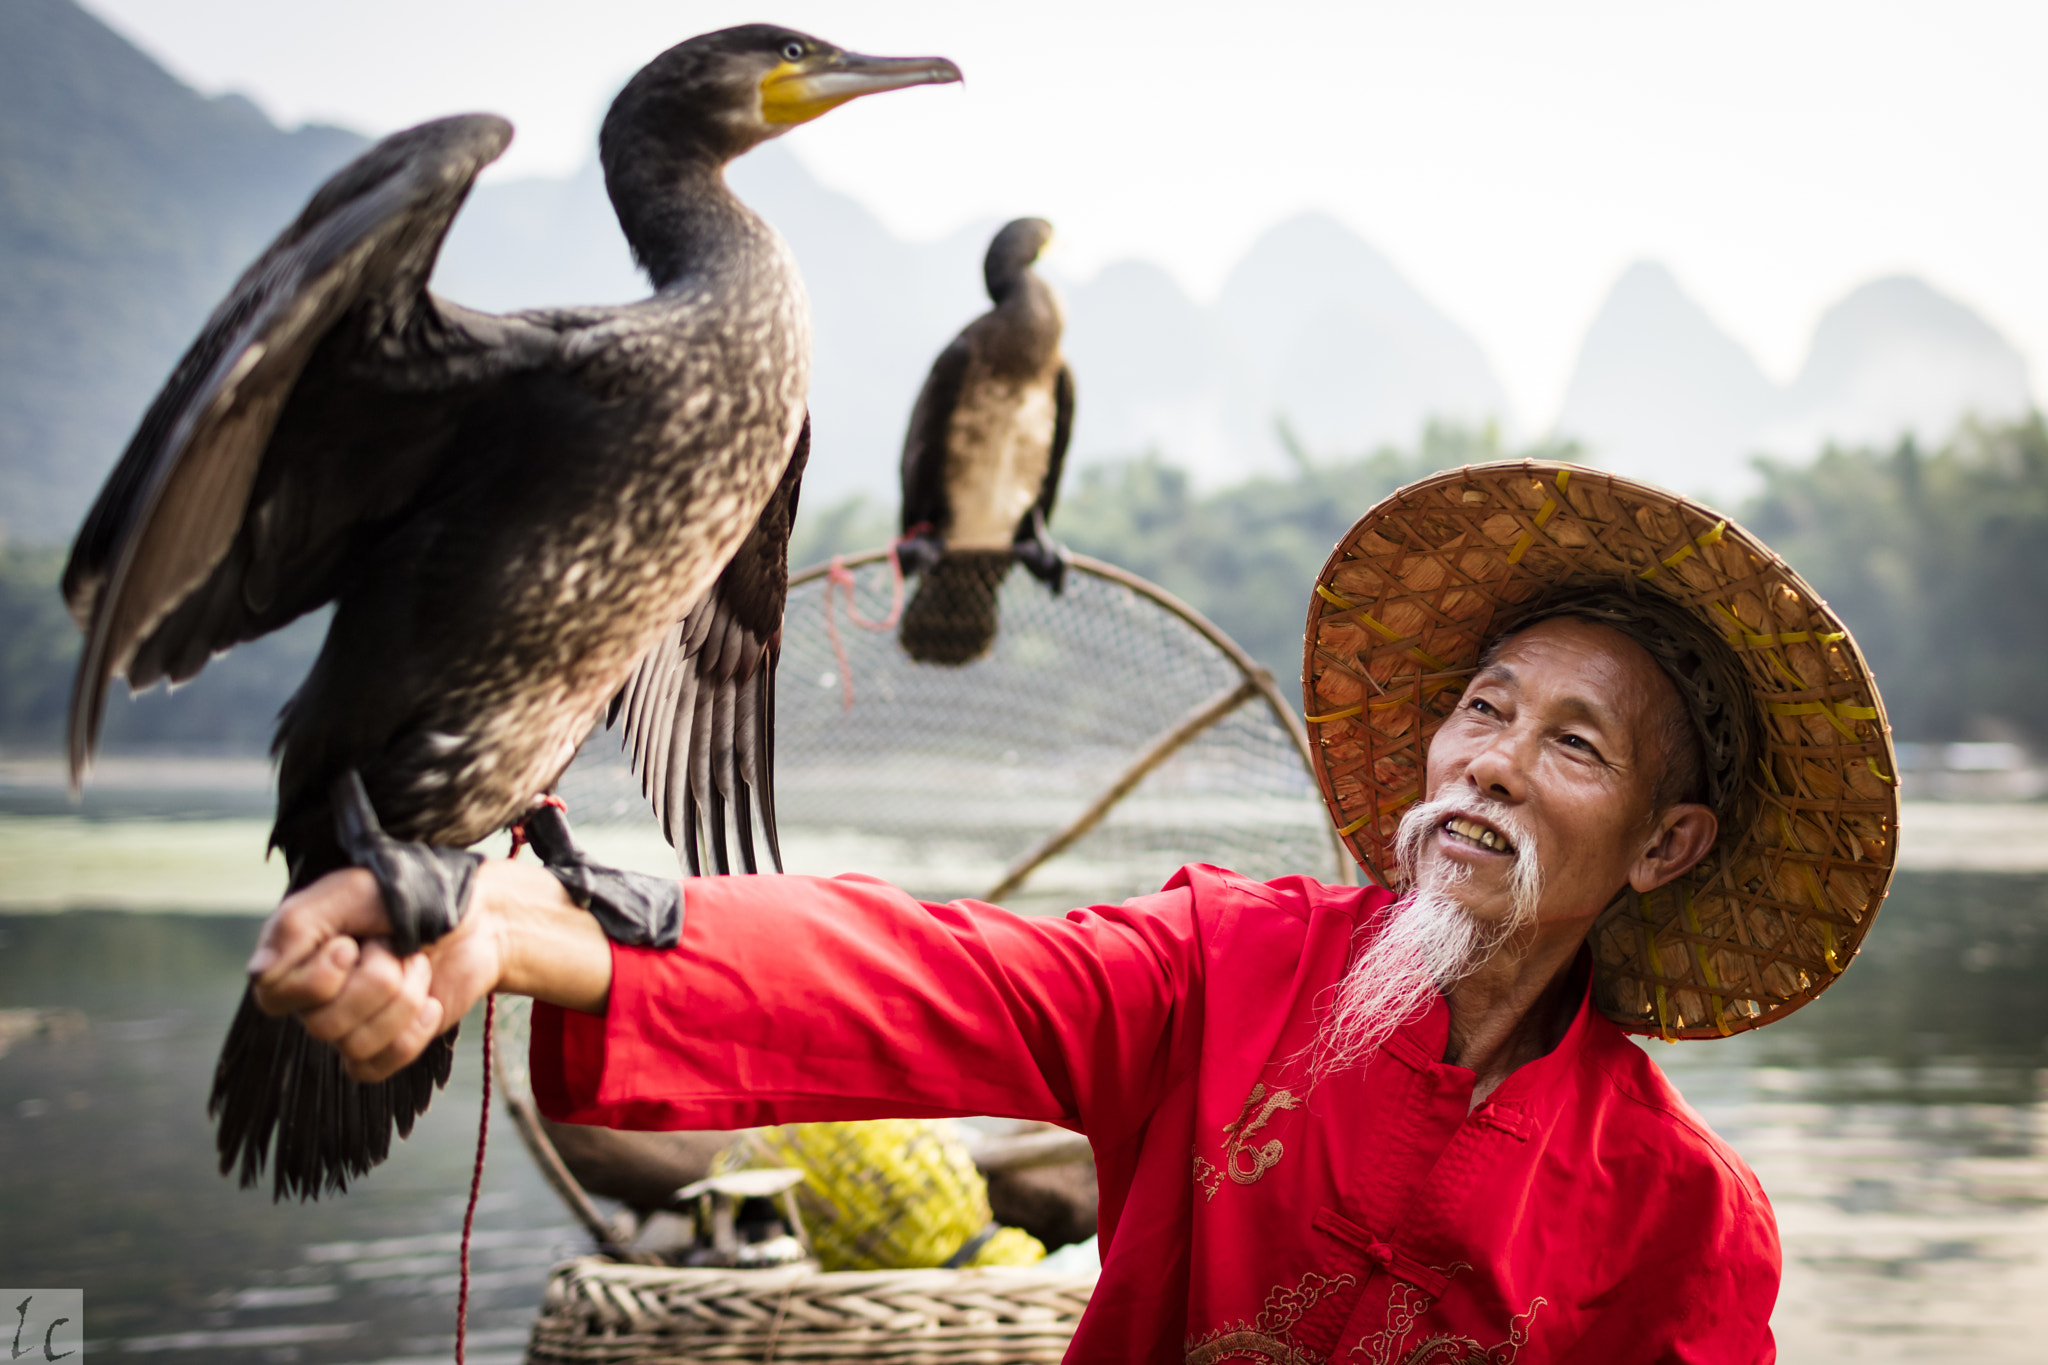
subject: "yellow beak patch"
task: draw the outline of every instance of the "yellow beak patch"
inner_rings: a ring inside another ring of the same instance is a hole
[[[846,102],[870,94],[922,85],[954,83],[961,79],[958,67],[943,58],[879,58],[843,53],[799,63],[780,62],[760,80],[761,114],[767,124],[787,126],[807,122]]]
[[[766,74],[760,84],[762,117],[768,124],[791,125],[807,122],[862,93],[856,90],[828,93],[822,89],[821,73],[810,73],[794,63],[782,62]]]

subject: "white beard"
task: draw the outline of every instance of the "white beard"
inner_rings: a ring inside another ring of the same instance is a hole
[[[1434,1000],[1489,961],[1503,945],[1533,922],[1542,888],[1534,837],[1511,808],[1467,793],[1453,793],[1411,808],[1400,822],[1395,852],[1406,894],[1387,911],[1382,925],[1349,966],[1309,1053],[1310,1084],[1368,1062],[1398,1027],[1426,1013]],[[1489,923],[1475,916],[1465,905],[1472,868],[1444,858],[1430,859],[1417,876],[1424,846],[1449,818],[1461,814],[1478,817],[1498,829],[1513,844],[1515,861],[1509,875],[1510,910],[1499,922]]]

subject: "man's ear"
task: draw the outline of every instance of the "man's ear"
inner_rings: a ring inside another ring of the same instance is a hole
[[[1718,819],[1705,805],[1687,803],[1672,806],[1660,815],[1647,836],[1643,851],[1630,869],[1629,884],[1638,894],[1650,892],[1678,878],[1697,864],[1712,848],[1718,835]]]

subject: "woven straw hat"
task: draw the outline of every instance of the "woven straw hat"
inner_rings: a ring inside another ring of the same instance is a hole
[[[1894,865],[1898,817],[1896,767],[1882,704],[1866,663],[1845,628],[1811,587],[1752,535],[1713,511],[1650,485],[1568,463],[1518,461],[1469,467],[1411,484],[1370,510],[1338,544],[1318,579],[1305,630],[1304,695],[1317,780],[1340,833],[1373,879],[1390,886],[1399,816],[1422,792],[1427,746],[1491,639],[1561,595],[1599,586],[1676,602],[1728,643],[1754,705],[1760,747],[1714,849],[1687,877],[1643,897],[1625,888],[1592,930],[1595,1003],[1625,1030],[1673,1039],[1723,1036],[1778,1020],[1823,991],[1853,958],[1884,897]]]

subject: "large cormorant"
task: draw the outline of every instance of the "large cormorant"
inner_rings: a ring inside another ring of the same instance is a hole
[[[960,79],[948,60],[866,58],[785,28],[751,25],[699,36],[666,51],[632,77],[611,106],[599,139],[607,188],[626,238],[656,291],[636,304],[485,315],[432,296],[426,287],[445,233],[478,172],[504,149],[512,129],[488,114],[444,119],[388,137],[328,181],[225,299],[150,408],[82,528],[64,577],[65,598],[86,633],[68,732],[74,784],[91,756],[110,680],[124,675],[131,689],[192,677],[210,656],[331,602],[335,612],[320,656],[279,720],[279,803],[273,833],[295,889],[352,860],[335,825],[358,789],[393,837],[458,850],[520,819],[554,783],[601,711],[635,672],[662,684],[630,692],[622,718],[669,829],[743,798],[734,816],[744,863],[754,862],[744,798],[751,789],[773,846],[765,704],[785,583],[786,542],[808,436],[809,313],[803,285],[783,240],[727,190],[722,168],[746,150],[862,94]],[[292,1019],[269,1019],[245,996],[215,1079],[221,1163],[253,1184],[275,1136],[275,1193],[312,1197],[379,1162],[448,1075],[449,1037],[388,1082],[360,1085]],[[685,712],[656,718],[649,703],[690,679]]]
[[[986,289],[995,306],[971,322],[937,358],[913,408],[901,463],[901,563],[920,580],[902,618],[899,639],[912,659],[960,665],[986,654],[997,631],[997,589],[1015,561],[1058,592],[1064,581],[1065,557],[1047,530],[1071,433],[1074,408],[1074,379],[1059,350],[1063,321],[1057,296],[1031,269],[1052,236],[1051,225],[1040,218],[1009,222],[993,239],[983,262]]]

